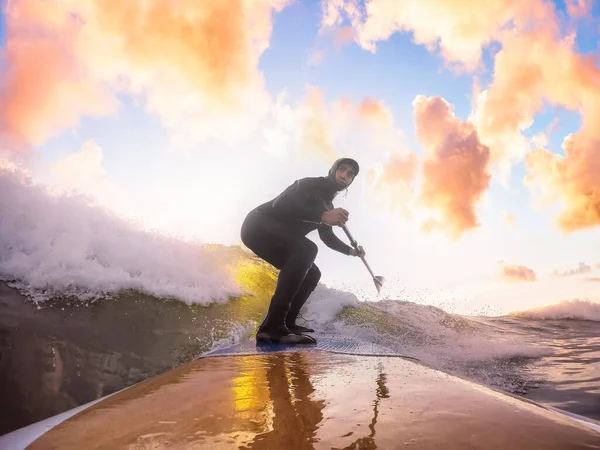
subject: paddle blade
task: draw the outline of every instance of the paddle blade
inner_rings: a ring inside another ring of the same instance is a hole
[[[384,279],[384,277],[380,276],[374,276],[373,279],[375,285],[378,292],[379,294],[383,285]]]

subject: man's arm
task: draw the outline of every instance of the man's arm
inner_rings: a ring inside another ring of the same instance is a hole
[[[331,226],[324,224],[318,227],[318,232],[321,239],[328,247],[341,253],[347,255],[349,255],[352,248],[339,239],[335,234]]]
[[[276,213],[283,217],[294,217],[302,220],[316,223],[320,223],[322,214],[326,211],[325,205],[308,206],[307,202],[317,187],[318,180],[315,179],[305,178],[296,181],[282,192],[275,200],[273,204],[273,208]]]

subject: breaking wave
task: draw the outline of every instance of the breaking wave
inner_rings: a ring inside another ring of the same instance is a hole
[[[540,320],[555,320],[566,319],[577,320],[600,321],[600,304],[587,300],[573,299],[575,300],[566,300],[556,304],[548,305],[520,312],[512,313],[511,316],[520,318],[524,318]]]
[[[242,294],[229,267],[240,257],[236,252],[210,248],[153,232],[147,232],[96,204],[86,196],[52,192],[49,188],[36,184],[24,173],[0,168],[0,279],[11,282],[39,302],[60,295],[89,299],[130,289],[162,297],[173,297],[189,303],[205,304]]]

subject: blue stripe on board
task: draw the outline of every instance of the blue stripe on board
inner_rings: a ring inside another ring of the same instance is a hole
[[[322,351],[346,354],[368,356],[385,356],[408,357],[391,349],[379,345],[374,343],[351,337],[345,336],[335,335],[313,334],[317,341],[316,345],[263,344],[259,344],[253,339],[246,340],[240,343],[224,348],[217,349],[206,352],[200,357],[217,356],[251,355],[289,351]]]

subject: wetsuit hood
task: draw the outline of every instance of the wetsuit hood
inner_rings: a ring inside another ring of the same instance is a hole
[[[338,168],[342,163],[349,164],[354,169],[355,173],[355,178],[359,172],[359,165],[355,159],[349,158],[340,158],[334,162],[330,169],[328,173],[328,179],[336,186],[338,191],[347,188],[339,185],[336,181],[335,175]]]

